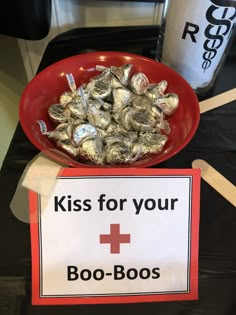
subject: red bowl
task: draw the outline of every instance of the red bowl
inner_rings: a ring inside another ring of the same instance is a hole
[[[65,160],[68,165],[74,167],[94,167],[94,165],[85,164],[72,159],[59,152],[56,148],[54,143],[41,133],[39,125],[36,121],[43,120],[46,124],[49,130],[55,129],[48,116],[47,110],[50,105],[58,102],[58,98],[61,93],[69,89],[66,77],[66,73],[72,73],[75,79],[77,87],[81,84],[89,81],[89,79],[99,73],[96,69],[96,65],[113,66],[121,66],[128,63],[133,65],[133,72],[143,72],[148,78],[151,83],[157,83],[162,80],[166,80],[168,84],[167,92],[173,92],[179,95],[179,107],[175,113],[168,119],[172,130],[163,151],[131,164],[112,165],[112,167],[148,167],[164,161],[176,154],[186,146],[195,134],[199,123],[200,113],[198,100],[194,92],[188,83],[176,72],[165,65],[151,59],[138,55],[122,52],[92,52],[90,53],[82,54],[64,59],[46,68],[32,79],[25,89],[20,100],[19,111],[20,122],[26,135],[35,146],[56,161]],[[111,167],[110,165],[104,165],[101,167]]]

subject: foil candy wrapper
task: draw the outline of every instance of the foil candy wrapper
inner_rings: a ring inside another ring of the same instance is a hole
[[[54,140],[60,141],[69,140],[71,139],[72,127],[72,125],[68,123],[62,123],[58,125],[54,130],[50,131],[49,131],[45,134],[50,138]]]
[[[129,83],[130,76],[131,70],[133,66],[132,64],[127,64],[121,67],[112,66],[110,67],[111,73],[120,81],[122,85],[127,86]]]
[[[112,107],[113,105],[112,104],[107,102],[103,102],[102,105],[102,109],[108,112],[111,112],[112,111]]]
[[[165,135],[154,133],[147,132],[149,133],[144,133],[140,135],[140,136],[134,144],[132,150],[132,151],[134,155],[145,156],[162,151],[168,139],[169,138]]]
[[[154,127],[156,122],[155,118],[153,116],[146,112],[143,112],[139,111],[141,112],[136,112],[132,117],[132,125],[135,131],[141,132],[148,131],[154,131],[155,129]]]
[[[113,119],[112,119],[106,131],[108,135],[109,134],[113,134],[118,133],[124,131],[125,131],[125,129]]]
[[[149,114],[153,116],[153,117],[159,121],[160,119],[164,119],[163,112],[164,111],[160,110],[162,109],[154,105],[151,105],[148,109]]]
[[[101,73],[97,75],[90,79],[90,82],[93,82],[95,80],[104,80],[102,79],[108,80],[111,75],[111,69],[108,67],[100,65],[96,65],[96,70],[101,72]]]
[[[75,147],[71,141],[72,140],[60,140],[56,142],[57,147],[66,153],[71,157],[73,158],[77,158],[79,154],[79,152],[78,148]]]
[[[136,96],[132,101],[132,105],[138,110],[142,110],[142,111],[146,110],[150,110],[149,109],[152,104],[151,100],[146,96],[140,95],[141,96]]]
[[[135,93],[139,95],[143,95],[147,90],[149,85],[149,81],[147,77],[144,73],[140,72],[138,72],[132,76],[130,84],[131,84],[131,87]]]
[[[73,116],[73,117],[78,118],[82,120],[85,120],[87,117],[87,112],[85,107],[82,101],[80,100],[76,102],[73,102],[75,101],[69,102],[66,106],[66,108],[69,109],[69,110]]]
[[[93,88],[93,83],[89,82],[91,83],[86,84],[82,84],[78,89],[77,87],[77,91],[76,91],[79,96],[79,100],[78,101],[82,102],[84,106],[85,110],[86,109],[87,103],[91,95],[91,91]],[[77,100],[76,98],[75,101]]]
[[[110,113],[105,111],[99,110],[101,109],[96,108],[96,106],[89,106],[87,114],[89,123],[96,127],[98,127],[102,129],[106,129],[110,123],[111,119]]]
[[[118,123],[126,130],[129,131],[133,130],[132,120],[133,114],[134,116],[135,111],[134,109],[130,107],[125,107],[118,116],[117,119]]]
[[[107,135],[108,134],[107,130],[102,129],[98,127],[96,127],[97,132],[97,136],[101,138],[102,139],[104,139]]]
[[[136,132],[125,132],[121,131],[113,135],[108,135],[104,137],[104,141],[107,146],[109,146],[114,143],[117,142],[125,143],[130,149],[135,141],[137,140],[138,136]]]
[[[112,104],[105,101],[99,98],[95,99],[89,99],[87,103],[87,107],[86,105],[87,110],[91,107],[95,106],[98,109],[105,110],[103,111],[111,112],[112,110],[112,106],[113,106]]]
[[[129,90],[125,88],[117,88],[113,90],[113,99],[114,101],[112,110],[114,114],[115,113],[120,112],[122,109],[130,104],[134,96],[132,92]]]
[[[64,92],[60,95],[59,100],[59,104],[60,104],[65,107],[69,102],[71,102],[74,96],[73,97],[73,92],[71,91],[67,91],[65,92]]]
[[[108,97],[111,93],[112,89],[111,88],[110,81],[103,78],[102,79],[94,80],[93,83],[93,88],[90,93],[91,93],[91,96],[96,99],[97,98],[104,99]]]
[[[82,160],[90,164],[103,164],[104,160],[103,143],[100,137],[96,137],[98,138],[91,138],[84,141],[80,144],[79,149],[79,155]]]
[[[119,88],[123,88],[125,87],[116,77],[112,76],[110,78],[110,84],[112,89]]]
[[[78,147],[82,141],[86,140],[85,139],[94,138],[97,136],[97,132],[96,128],[93,125],[89,124],[83,124],[75,126],[72,132],[72,139],[75,146]]]
[[[70,116],[70,111],[62,105],[60,104],[53,104],[49,107],[48,112],[49,116],[52,121],[56,123],[62,123],[67,121]]]
[[[106,149],[105,154],[105,160],[107,164],[120,164],[129,162],[132,157],[132,151],[131,151],[129,146],[125,143],[123,143],[119,141],[111,143]]]
[[[152,102],[155,102],[156,99],[163,96],[167,88],[168,84],[166,80],[162,80],[157,84],[151,84],[149,85],[145,94]]]
[[[157,98],[154,104],[159,107],[163,111],[165,115],[170,116],[174,114],[174,113],[177,109],[179,105],[179,98],[177,94],[173,93],[168,93],[159,98]]]
[[[157,127],[159,128],[167,135],[169,135],[171,131],[171,127],[168,121],[167,120],[163,120],[162,124],[159,126],[158,124]]]

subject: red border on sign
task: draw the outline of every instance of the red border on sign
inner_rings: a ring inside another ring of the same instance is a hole
[[[31,240],[32,270],[32,304],[37,305],[61,305],[84,304],[107,304],[130,303],[150,302],[165,301],[194,300],[198,299],[198,254],[199,232],[200,208],[200,169],[140,169],[130,168],[120,169],[78,168],[64,168],[60,174],[60,177],[87,176],[166,176],[174,175],[172,176],[192,176],[192,204],[190,242],[190,247],[191,251],[190,258],[190,275],[189,292],[185,293],[173,294],[135,295],[84,297],[40,297],[40,266],[39,227],[37,218],[38,216],[38,194],[32,191],[29,191],[30,226]]]

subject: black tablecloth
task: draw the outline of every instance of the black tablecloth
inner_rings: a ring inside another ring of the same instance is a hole
[[[54,306],[31,306],[30,276],[31,272],[29,225],[16,219],[10,210],[9,205],[20,177],[26,165],[39,151],[29,142],[18,124],[0,173],[1,202],[0,213],[0,283],[4,283],[0,287],[0,314],[19,314],[23,315],[34,314],[52,315],[97,314],[128,314],[132,312],[137,314],[184,315],[204,314],[211,315],[236,315],[236,209],[202,180],[201,184],[201,203],[199,263],[199,301],[168,302],[113,305]],[[192,141],[179,153],[167,161],[155,166],[161,168],[191,168],[191,164],[194,159],[204,159],[219,171],[234,184],[236,184],[236,100],[220,108],[202,114],[199,127]],[[151,26],[138,27],[94,28],[77,29],[61,34],[49,43],[41,62],[38,71],[63,58],[80,53],[95,50],[110,50],[131,52],[154,58],[158,32],[157,27]],[[236,50],[234,45],[229,54],[225,63],[211,92],[212,96],[236,87]],[[12,279],[11,284],[19,279],[25,283],[24,295],[20,289],[21,307],[12,307],[12,303],[19,301],[17,290],[10,294],[8,283],[5,279]]]

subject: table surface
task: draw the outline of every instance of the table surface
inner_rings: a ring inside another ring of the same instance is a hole
[[[93,314],[94,312],[104,314],[127,314],[131,312],[142,315],[145,311],[149,314],[192,315],[196,314],[219,315],[236,315],[236,209],[205,182],[201,182],[200,236],[199,245],[199,301],[193,301],[108,305],[56,306],[31,306],[31,269],[29,225],[18,220],[12,213],[9,206],[21,175],[26,165],[38,152],[25,136],[19,123],[18,124],[0,173],[1,208],[0,213],[0,314],[18,314],[22,315],[35,314],[54,315]],[[201,115],[199,127],[192,141],[179,153],[170,159],[158,165],[159,168],[191,168],[192,161],[196,159],[204,159],[220,172],[234,184],[236,184],[236,100],[224,106]],[[158,31],[157,27],[151,26],[137,27],[85,28],[69,31],[58,36],[50,42],[44,54],[38,71],[59,60],[79,53],[96,50],[110,50],[131,52],[154,58]],[[213,96],[236,87],[236,51],[235,44],[230,51],[225,63],[209,96]]]

